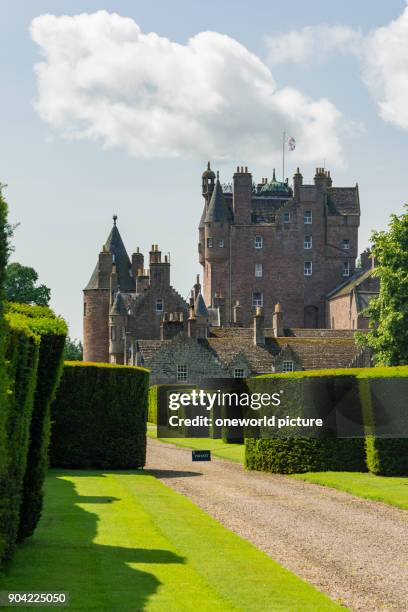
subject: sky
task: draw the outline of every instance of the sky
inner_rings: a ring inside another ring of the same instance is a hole
[[[359,244],[360,253],[368,245],[371,231],[385,229],[391,213],[400,214],[407,199],[406,161],[408,157],[408,7],[403,0],[337,0],[235,1],[157,0],[56,2],[15,0],[1,3],[0,73],[1,77],[0,116],[0,177],[10,209],[10,222],[21,224],[15,231],[13,260],[34,267],[52,292],[51,306],[68,321],[71,337],[82,338],[82,293],[112,225],[112,214],[118,214],[118,226],[129,254],[139,246],[146,256],[152,243],[171,254],[172,284],[186,297],[199,270],[197,247],[197,228],[202,209],[201,174],[209,159],[222,180],[229,183],[236,165],[247,165],[255,180],[272,175],[273,167],[282,176],[281,148],[283,131],[296,139],[296,149],[286,155],[285,177],[291,178],[298,165],[306,182],[312,182],[315,167],[326,166],[337,186],[359,185],[362,214]]]

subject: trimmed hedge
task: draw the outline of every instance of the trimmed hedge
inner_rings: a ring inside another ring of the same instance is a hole
[[[28,452],[26,473],[24,478],[23,495],[21,506],[18,539],[21,540],[32,535],[40,519],[43,505],[43,486],[48,467],[49,457],[48,457],[50,433],[50,408],[60,380],[63,364],[63,355],[67,330],[66,322],[55,315],[48,307],[11,304],[8,309],[12,313],[18,313],[26,317],[35,332],[41,336],[37,377],[30,431],[30,443]]]
[[[32,534],[41,514],[42,496],[42,487],[47,465],[48,438],[43,433],[49,430],[49,419],[50,387],[54,387],[58,379],[58,371],[63,349],[66,330],[66,324],[54,315],[49,308],[15,304],[7,304],[5,316],[6,325],[5,332],[8,389],[2,412],[5,420],[7,468],[0,478],[0,497],[1,501],[0,514],[0,559],[7,559],[11,558],[17,540]],[[53,369],[54,361],[59,366]]]
[[[0,487],[6,478],[7,464],[6,412],[5,407],[6,404],[7,380],[5,354],[5,342],[4,301],[5,270],[7,263],[8,247],[7,224],[7,205],[1,194],[1,185],[0,187]],[[3,490],[0,488],[0,526],[2,522],[2,517],[5,505],[3,495]],[[0,528],[0,561],[6,544],[5,538]]]
[[[15,549],[20,519],[20,511],[24,478],[26,469],[34,395],[37,378],[37,371],[39,351],[40,337],[36,335],[21,321],[15,321],[8,331],[6,348],[7,370],[7,376],[9,383],[8,394],[4,412],[6,422],[5,426],[6,436],[7,468],[3,476],[0,480],[0,497],[1,501],[0,520],[1,544],[0,559],[10,559]]]
[[[65,362],[60,386],[52,406],[52,433],[50,451],[50,460],[53,467],[113,469],[127,469],[143,467],[145,463],[146,447],[146,425],[148,405],[148,394],[149,372],[143,368],[100,363]]]
[[[148,411],[147,422],[157,424],[158,402],[158,385],[154,385],[149,387],[148,396]]]
[[[408,366],[368,368],[316,371],[266,375],[247,380],[250,392],[274,392],[278,389],[292,385],[295,392],[290,397],[293,405],[313,407],[319,415],[328,417],[329,427],[333,426],[333,438],[308,438],[284,437],[267,439],[267,432],[257,432],[261,439],[254,439],[248,430],[246,434],[246,468],[281,473],[299,473],[309,471],[367,471],[383,475],[408,475],[408,438],[397,438],[399,431],[398,426],[404,425],[404,432],[408,432]],[[340,407],[353,437],[341,438],[341,422],[329,422],[333,406]]]

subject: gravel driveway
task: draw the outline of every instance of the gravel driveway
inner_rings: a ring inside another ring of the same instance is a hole
[[[166,485],[183,494],[228,528],[254,544],[288,569],[353,610],[375,611],[390,610],[408,611],[408,512],[387,505],[358,498],[342,492],[278,475],[245,471],[241,465],[215,458],[209,463],[191,462],[191,450],[149,439],[147,468]]]

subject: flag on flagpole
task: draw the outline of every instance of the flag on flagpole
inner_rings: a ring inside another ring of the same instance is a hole
[[[287,142],[289,151],[291,151],[295,150],[296,146],[296,142],[294,138],[293,137],[289,137]]]

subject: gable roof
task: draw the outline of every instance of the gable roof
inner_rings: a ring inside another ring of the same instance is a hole
[[[330,187],[327,191],[327,202],[330,214],[336,214],[347,215],[360,214],[360,210],[358,188],[357,186],[353,187]]]
[[[374,268],[371,267],[366,269],[357,269],[353,275],[348,279],[339,285],[326,295],[330,299],[336,298],[344,295],[348,295],[353,289],[358,287],[362,283],[373,274]]]

